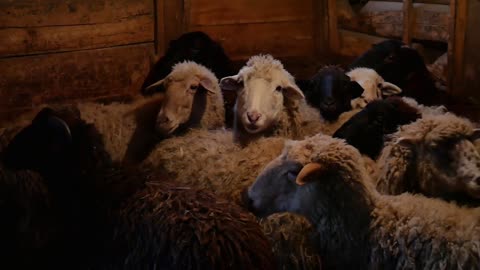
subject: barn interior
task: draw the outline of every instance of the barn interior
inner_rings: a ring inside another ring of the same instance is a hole
[[[146,80],[158,62],[173,48],[178,47],[181,37],[192,32],[202,32],[222,47],[230,62],[230,73],[218,78],[218,84],[223,77],[236,75],[253,55],[269,55],[279,60],[298,83],[309,80],[324,67],[335,66],[347,73],[353,62],[377,44],[390,40],[397,40],[420,55],[438,92],[431,97],[432,104],[445,107],[451,113],[470,121],[468,139],[475,142],[474,159],[480,164],[480,144],[476,137],[480,121],[480,38],[476,33],[480,24],[480,0],[472,0],[172,0],[42,0],[0,0],[0,158],[12,154],[7,149],[15,135],[32,121],[42,108],[89,103],[105,105],[116,104],[133,104],[144,93]],[[49,235],[44,228],[44,213],[30,207],[35,202],[17,203],[29,196],[11,197],[16,194],[8,181],[7,165],[0,165],[0,215],[11,217],[11,222],[0,228],[0,241],[3,265],[28,269],[36,264],[65,270],[65,263],[78,258],[73,255],[66,256],[64,261],[51,263]],[[361,260],[352,255],[351,263],[336,264],[337,257],[322,250],[323,238],[314,233],[316,226],[289,216],[275,216],[274,220],[264,221],[260,224],[270,240],[275,258],[274,268],[260,255],[244,264],[230,260],[230,269],[322,269],[350,269]],[[157,269],[156,256],[146,252],[140,255],[149,236],[142,231],[142,239],[133,249],[139,251],[133,255],[113,255],[109,251],[100,255],[113,260],[104,265],[95,258],[86,260],[78,269]],[[226,269],[214,255],[195,250],[184,265],[170,258],[157,263],[164,269]],[[229,132],[233,129],[237,92],[222,88],[225,110],[225,126]],[[448,197],[448,211],[455,212],[458,203],[463,202],[475,212],[480,196],[456,190],[454,197]],[[469,259],[458,259],[457,269],[480,269],[480,248],[478,244],[468,252]],[[135,159],[150,155],[143,148],[154,146],[158,137],[135,133],[142,148],[135,153]],[[253,171],[260,172],[274,158],[260,153],[253,156],[259,163]],[[477,210],[471,225],[473,240],[480,240],[480,218]],[[385,269],[407,269],[411,264],[388,261],[376,266]],[[127,135],[119,126],[103,124],[105,129],[112,128],[113,136],[102,138],[108,147],[108,139]],[[305,244],[306,238],[287,230],[295,224],[300,232],[312,232],[308,240],[322,244]],[[199,256],[210,257],[215,263],[208,265],[193,260]],[[54,242],[55,253],[65,248],[65,241]],[[243,189],[231,195],[245,203]],[[413,263],[419,268],[427,267],[421,259],[422,255]],[[122,268],[116,263],[120,256],[128,256]],[[84,244],[73,251],[84,257]],[[469,177],[480,183],[480,167],[477,174]],[[112,122],[121,121],[123,116],[113,114]],[[233,247],[220,257],[236,254]],[[454,162],[450,156],[448,161],[441,161],[439,167]],[[182,172],[168,172],[168,177],[174,178]],[[454,172],[450,177],[467,182]],[[219,165],[208,159],[206,167]],[[138,144],[129,142],[127,152]],[[235,218],[246,220],[242,215],[231,214]],[[187,41],[186,46],[196,46],[194,41]],[[375,158],[384,155],[376,153],[372,163],[378,162]],[[448,265],[455,269],[455,258]],[[60,133],[49,133],[53,139]],[[81,235],[69,241],[80,241]],[[364,269],[375,269],[374,263]],[[182,185],[178,190],[191,189]],[[181,204],[182,211],[190,211]],[[18,263],[16,259],[32,263]],[[199,199],[194,209],[203,202]],[[132,244],[125,239],[124,246]],[[251,184],[255,179],[244,180]],[[212,151],[228,151],[221,148]],[[428,199],[436,195],[426,194]],[[67,133],[74,132],[71,126]]]

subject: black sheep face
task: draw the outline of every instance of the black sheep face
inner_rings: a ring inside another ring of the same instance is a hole
[[[349,64],[349,69],[357,68],[358,67],[362,67],[371,68],[377,70],[384,62],[389,56],[391,54],[395,52],[405,45],[404,43],[398,40],[386,40],[379,43],[372,45],[372,48],[367,51],[356,59],[350,66]]]
[[[405,83],[413,73],[422,72],[428,72],[425,64],[421,55],[415,49],[404,46],[390,53],[388,57],[384,59],[383,63],[377,68],[377,72],[387,81],[399,86],[401,88],[405,87]]]
[[[343,70],[337,67],[328,67],[321,70],[307,83],[303,82],[302,86],[308,103],[319,110],[323,118],[329,121],[334,121],[344,112],[351,110],[351,100],[360,96],[364,90],[357,82],[353,81],[345,74]]]

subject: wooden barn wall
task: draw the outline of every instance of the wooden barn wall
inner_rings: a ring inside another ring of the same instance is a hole
[[[315,46],[314,17],[315,11],[314,0],[261,0],[233,0],[229,1],[219,0],[190,0],[187,25],[188,30],[199,30],[204,31],[220,42],[226,49],[228,55],[234,59],[245,59],[255,54],[262,53],[270,53],[276,57],[282,58],[287,57],[308,57],[314,55]]]
[[[138,90],[139,84],[148,70],[154,51],[154,0],[97,0],[93,1],[73,0],[68,1],[54,0],[0,0],[0,114],[5,117],[14,112],[25,110],[46,103],[121,97]]]

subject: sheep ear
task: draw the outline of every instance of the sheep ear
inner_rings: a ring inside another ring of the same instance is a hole
[[[357,82],[355,81],[351,81],[349,86],[351,95],[352,95],[352,99],[360,97],[363,94],[364,90],[361,85]]]
[[[415,138],[409,137],[399,137],[395,142],[395,144],[403,146],[409,148],[411,148],[414,144],[416,140]]]
[[[163,87],[163,82],[164,84],[165,79],[163,79],[156,82],[145,88],[144,92],[146,93],[144,94],[154,94],[159,87]]]
[[[387,82],[383,82],[379,84],[379,87],[382,93],[382,96],[386,97],[387,96],[396,95],[401,93],[402,91],[399,87],[394,84]]]
[[[290,84],[284,88],[284,93],[287,97],[298,100],[305,99],[305,97],[303,93],[300,89],[296,84],[292,83],[293,84]]]
[[[214,85],[215,85],[213,81],[208,78],[202,78],[199,83],[200,83],[200,85],[210,93],[213,94],[215,94],[215,89]]]
[[[296,184],[300,185],[301,186],[314,179],[312,176],[316,175],[317,177],[321,172],[325,171],[325,167],[318,163],[314,162],[305,165],[298,174],[296,178]]]
[[[480,139],[480,128],[476,129],[474,129],[472,135],[472,137],[471,135],[473,141]]]
[[[225,91],[236,91],[240,90],[243,86],[243,83],[238,79],[240,79],[239,75],[235,75],[233,76],[225,77],[221,79],[219,84],[221,89]]]

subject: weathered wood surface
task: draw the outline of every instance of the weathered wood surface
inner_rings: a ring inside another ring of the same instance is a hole
[[[314,1],[313,6],[313,33],[312,33],[314,40],[314,53],[316,58],[326,54],[329,52],[329,47],[327,42],[328,40],[328,7],[326,1]]]
[[[336,0],[328,0],[327,4],[328,6],[329,11],[328,16],[328,38],[330,50],[333,52],[337,52],[338,51],[340,46],[339,44],[340,40],[339,39],[339,35],[337,11]]]
[[[372,44],[378,43],[386,39],[383,38],[346,30],[339,30],[340,43],[340,47],[338,53],[341,55],[355,57],[360,55],[367,50],[371,48]]]
[[[404,43],[410,45],[412,40],[413,33],[413,29],[415,17],[413,6],[413,0],[406,0],[404,1],[403,2],[403,33],[403,37],[402,39]]]
[[[154,52],[153,42],[139,45],[123,46],[105,49],[100,49],[32,56],[0,59],[0,69],[2,73],[0,80],[0,112],[5,111],[35,106],[44,103],[49,103],[98,98],[123,95],[137,92],[149,68],[149,59]]]
[[[450,0],[413,0],[413,3],[418,3],[435,4],[448,5],[450,4]],[[377,1],[386,2],[402,2],[405,0],[370,0],[373,2]]]
[[[278,23],[252,24],[226,25],[195,27],[191,30],[199,30],[208,33],[213,39],[218,41],[223,46],[230,57],[235,60],[242,59],[246,59],[255,54],[262,53],[267,53],[271,54],[275,57],[306,56],[313,55],[313,24],[310,22],[276,22]]]
[[[369,2],[358,14],[353,20],[343,20],[339,22],[341,28],[373,35],[378,35],[384,37],[395,38],[399,38],[403,37],[403,22],[403,8],[402,3],[386,2]],[[411,38],[426,40],[447,42],[449,34],[449,7],[444,5],[413,4],[413,15],[414,19],[410,20],[412,27]]]
[[[200,0],[190,0],[191,4],[190,13],[190,26],[220,25],[244,24],[257,23],[266,23],[292,21],[311,21],[313,17],[312,6],[313,8],[313,0],[305,0],[301,1],[295,0],[264,0],[260,1],[248,0],[222,1]]]

